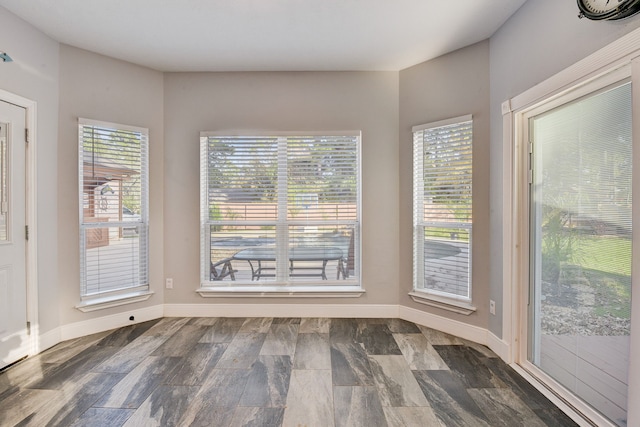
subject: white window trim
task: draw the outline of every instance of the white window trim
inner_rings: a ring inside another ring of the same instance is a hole
[[[109,296],[102,295],[98,297],[85,300],[75,306],[75,308],[82,312],[89,312],[124,305],[148,300],[155,292],[148,290],[143,290],[141,291],[137,291],[125,293],[121,293]]]
[[[418,276],[424,277],[423,265],[414,265],[413,284],[413,290],[408,294],[415,302],[449,311],[464,315],[470,315],[478,309],[472,304],[472,241],[471,239],[469,251],[469,298],[456,298],[450,294],[440,293],[436,291],[419,287],[417,281]],[[412,126],[412,137],[415,132],[434,128],[447,126],[459,123],[473,121],[473,116],[470,114],[420,125]],[[416,251],[413,256],[415,263],[415,259],[423,259],[423,245],[415,244],[416,234],[416,230],[414,225],[413,247],[413,251]],[[469,226],[470,238],[472,234],[473,221]]]
[[[202,297],[342,297],[346,298],[359,297],[366,292],[362,284],[362,262],[361,258],[362,236],[362,132],[353,130],[339,131],[296,131],[233,130],[229,131],[200,131],[200,157],[201,167],[200,174],[202,174],[202,163],[206,157],[206,142],[207,137],[240,136],[264,137],[319,136],[353,136],[358,138],[357,151],[357,204],[356,233],[360,236],[356,239],[354,250],[356,254],[356,274],[345,281],[331,279],[320,282],[299,282],[293,281],[259,284],[253,283],[222,283],[202,279],[209,277],[210,261],[203,256],[205,250],[209,245],[207,234],[204,230],[204,221],[200,217],[200,285],[195,291]],[[207,184],[200,178],[200,207],[207,203],[205,197],[207,190]]]
[[[577,422],[584,422],[585,416],[599,425],[612,425],[609,421],[559,386],[552,391],[543,381],[553,385],[554,381],[542,372],[532,372],[522,367],[523,361],[527,359],[526,346],[520,336],[525,327],[524,318],[526,312],[521,287],[528,278],[523,265],[529,260],[523,244],[529,226],[521,215],[523,211],[522,201],[525,177],[522,164],[523,151],[521,118],[525,111],[534,108],[542,99],[548,102],[570,91],[579,90],[592,81],[608,75],[614,80],[631,69],[633,89],[633,111],[640,111],[640,71],[640,29],[636,29],[573,65],[502,104],[503,130],[502,163],[503,167],[502,244],[503,249],[502,290],[503,295],[502,318],[502,339],[509,347],[507,362],[527,377],[534,386],[554,402],[570,405],[565,408],[572,412],[571,417]],[[628,396],[627,425],[637,425],[640,419],[640,406],[631,404],[640,398],[640,364],[630,363]],[[633,199],[640,200],[640,186],[636,184],[640,175],[640,150],[633,149],[634,181]],[[640,334],[636,333],[631,336],[630,360],[636,360],[640,354]],[[632,290],[636,290],[640,269],[640,262],[632,264]],[[640,240],[640,227],[633,227],[633,253],[637,253],[637,245]],[[640,120],[634,120],[633,132],[634,146],[640,139]],[[631,330],[637,332],[640,328],[640,316],[632,316]],[[640,297],[633,300],[632,312],[640,313]],[[633,218],[640,217],[640,203],[634,203]]]
[[[105,292],[98,295],[80,295],[80,302],[73,307],[82,312],[88,312],[110,308],[148,300],[155,293],[150,288],[149,280],[146,285],[136,286],[117,291]],[[147,188],[142,188],[142,204],[146,207],[141,214],[142,223],[138,225],[146,228],[145,236],[147,240],[146,244],[147,250],[145,255],[146,257],[147,278],[149,278],[149,237],[148,228],[149,204],[148,200],[149,192],[149,181],[148,177],[149,171],[149,129],[141,127],[83,118],[78,117],[78,129],[84,126],[106,127],[125,131],[138,132],[146,135],[147,141],[144,163],[146,163],[145,172],[147,175]],[[83,203],[80,199],[79,204],[79,227],[81,227],[84,213],[83,207]],[[127,225],[132,224],[129,222],[114,222],[109,225]],[[83,167],[83,158],[78,157],[79,172]],[[78,190],[82,193],[82,188]]]
[[[343,286],[331,285],[327,286],[313,285],[291,286],[248,286],[204,287],[195,290],[203,297],[227,297],[231,298],[240,297],[321,297],[348,298],[359,297],[365,293],[365,290],[358,285],[348,286]]]
[[[415,289],[408,294],[415,302],[465,315],[469,315],[475,312],[477,308],[469,302],[460,300],[456,300],[450,297],[437,295],[431,291],[426,291],[422,289]]]

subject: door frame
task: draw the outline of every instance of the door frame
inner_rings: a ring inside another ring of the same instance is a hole
[[[502,339],[508,346],[507,361],[547,397],[566,412],[581,425],[587,425],[589,419],[601,425],[612,425],[597,412],[586,405],[542,372],[536,372],[527,365],[527,304],[529,276],[528,145],[528,135],[524,135],[523,116],[542,102],[552,102],[567,92],[582,89],[592,81],[618,73],[631,75],[634,117],[633,126],[633,199],[633,218],[640,218],[640,48],[640,28],[624,36],[582,60],[519,95],[502,103],[503,125],[503,207],[502,263],[503,293]],[[627,421],[630,426],[640,422],[640,406],[631,404],[640,400],[640,365],[630,363],[629,372]],[[632,301],[632,331],[636,331],[631,337],[630,360],[637,360],[640,354],[640,298],[637,294]],[[640,262],[632,264],[632,293],[640,294]],[[632,246],[635,260],[640,256],[640,224],[634,224]]]
[[[37,136],[37,102],[4,90],[0,89],[0,100],[26,109],[25,125],[28,133],[28,142],[25,148],[25,186],[26,190],[25,201],[26,223],[29,228],[29,236],[26,246],[25,260],[26,264],[26,273],[27,320],[30,324],[28,357],[41,352],[38,313],[38,296],[37,243],[38,239],[37,226],[37,175],[36,158]]]

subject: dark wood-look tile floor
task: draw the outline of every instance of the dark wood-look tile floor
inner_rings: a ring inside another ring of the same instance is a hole
[[[164,318],[61,343],[37,356],[24,360],[0,374],[0,426],[321,426],[575,426],[571,420],[487,348],[422,326],[396,319],[204,318]]]

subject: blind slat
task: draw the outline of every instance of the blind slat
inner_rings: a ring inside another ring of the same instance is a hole
[[[447,121],[441,126],[424,125],[414,128],[414,287],[441,295],[448,295],[453,298],[471,300],[471,254],[472,190],[472,121],[465,120],[458,123]]]
[[[148,130],[122,126],[128,129],[101,125],[81,119],[79,126],[79,191],[80,197],[81,297],[94,297],[115,292],[148,287],[148,253],[147,234],[148,202]]]
[[[260,277],[260,280],[291,280],[283,270],[288,270],[287,249],[303,240],[312,245],[327,241],[313,237],[322,234],[333,236],[334,242],[343,242],[342,235],[356,235],[359,213],[359,136],[351,135],[309,136],[299,135],[269,136],[222,136],[203,133],[201,139],[201,180],[201,214],[203,230],[211,230],[212,237],[203,237],[203,271],[208,282],[208,262],[231,256],[235,253],[231,248],[254,243],[259,246],[273,245],[276,249],[275,278]],[[212,250],[205,243],[213,240],[226,244]]]

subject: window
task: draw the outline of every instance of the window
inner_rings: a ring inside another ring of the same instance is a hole
[[[621,75],[611,74],[540,104],[518,116],[529,145],[528,153],[519,153],[529,161],[531,182],[528,196],[529,282],[522,292],[528,297],[524,343],[528,344],[526,365],[540,370],[616,425],[638,425],[627,422],[627,402],[632,400],[628,385],[631,341],[633,294],[632,290],[633,182],[633,108],[632,83],[626,79],[610,83]]]
[[[465,116],[435,123],[414,127],[414,222],[414,295],[426,296],[435,300],[453,301],[453,305],[466,304],[471,303],[471,249],[472,225],[472,116]]]
[[[148,130],[134,127],[79,119],[79,176],[81,303],[78,308],[94,305],[99,302],[118,300],[144,295],[148,290]]]
[[[360,134],[355,132],[335,134],[292,134],[235,136],[204,132],[201,136],[201,211],[202,279],[203,287],[222,287],[232,285],[268,286],[273,285],[338,285],[357,284],[359,275],[359,154]]]

